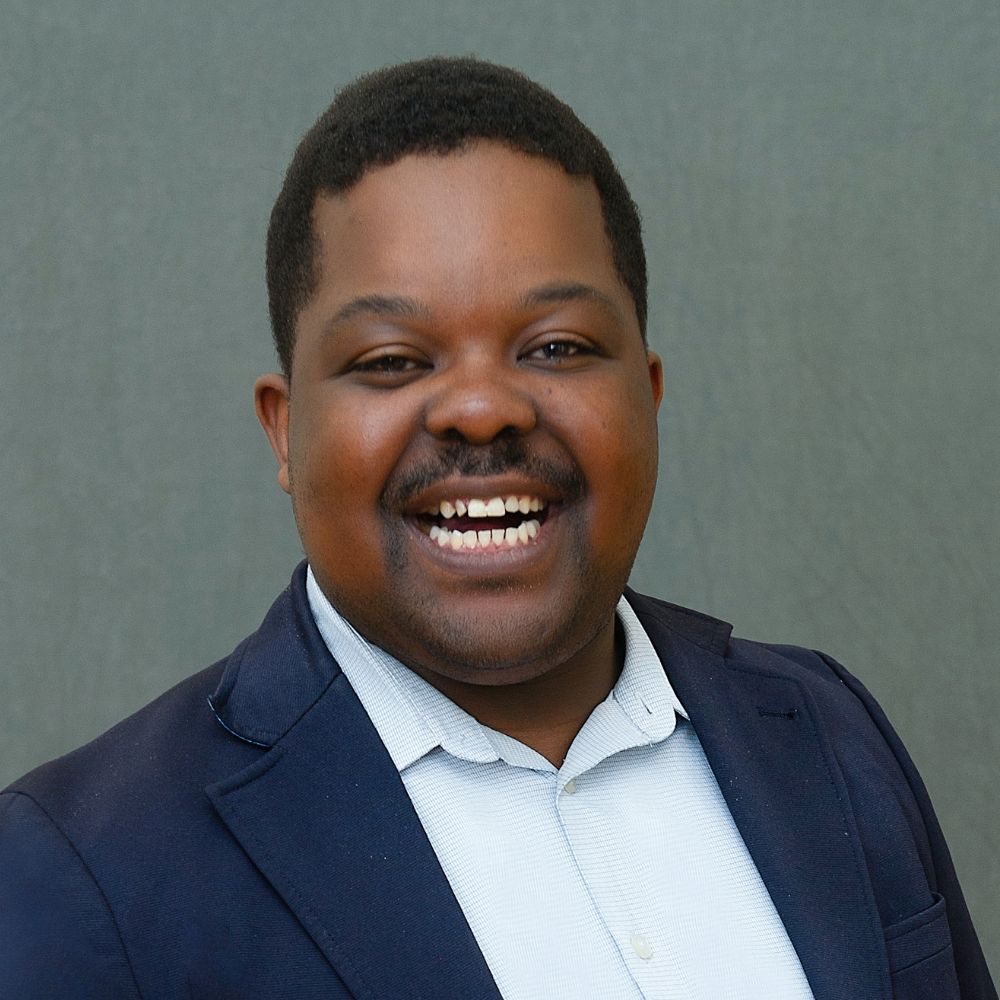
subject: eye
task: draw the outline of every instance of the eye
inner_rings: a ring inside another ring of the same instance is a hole
[[[348,366],[343,372],[362,383],[378,387],[393,387],[406,384],[429,366],[428,362],[422,356],[408,352],[404,353],[396,349],[383,349],[381,353],[370,353],[362,356]]]
[[[535,346],[523,356],[526,360],[557,363],[581,360],[596,353],[593,347],[580,339],[561,336],[553,338]]]
[[[411,358],[400,355],[387,354],[355,363],[352,367],[352,371],[391,375],[402,374],[420,367],[419,363]]]

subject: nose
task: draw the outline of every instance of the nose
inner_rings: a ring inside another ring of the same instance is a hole
[[[504,365],[460,365],[443,374],[440,386],[427,404],[424,420],[427,432],[441,439],[463,439],[472,444],[486,444],[505,434],[526,434],[536,426],[537,416],[535,401],[518,379],[518,373]]]

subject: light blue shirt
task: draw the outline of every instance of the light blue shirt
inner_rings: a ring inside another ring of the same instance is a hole
[[[617,608],[626,644],[624,667],[612,693],[592,713],[573,742],[560,769],[521,742],[482,725],[392,656],[362,639],[328,602],[309,571],[307,585],[310,604],[320,631],[385,744],[503,997],[507,1000],[811,1000],[812,995],[794,949],[729,812],[694,731],[645,632],[624,597]]]

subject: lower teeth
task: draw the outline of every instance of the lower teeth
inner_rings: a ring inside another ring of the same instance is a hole
[[[442,548],[449,547],[455,550],[469,550],[481,547],[511,547],[527,544],[536,537],[540,528],[540,522],[534,518],[520,523],[517,527],[459,531],[445,529],[433,524],[429,533],[431,538]]]

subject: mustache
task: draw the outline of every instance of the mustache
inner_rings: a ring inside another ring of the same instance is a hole
[[[474,445],[462,440],[448,442],[434,457],[400,472],[387,485],[383,495],[383,506],[393,510],[407,503],[416,495],[450,476],[466,476],[489,477],[512,473],[530,477],[550,488],[566,501],[578,500],[584,493],[584,478],[575,463],[542,458],[530,450],[522,438],[499,438],[487,445]]]

